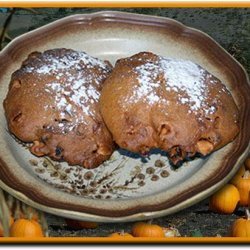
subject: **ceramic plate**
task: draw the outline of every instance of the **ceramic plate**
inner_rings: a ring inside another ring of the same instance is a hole
[[[116,150],[111,158],[99,167],[93,170],[86,170],[78,166],[69,166],[65,163],[54,162],[47,158],[37,158],[28,151],[27,146],[14,139],[8,132],[2,104],[0,110],[0,183],[1,187],[19,199],[37,208],[56,215],[85,220],[105,222],[132,221],[153,218],[176,212],[197,202],[207,197],[230,179],[240,166],[249,149],[250,128],[250,109],[246,109],[250,104],[250,89],[247,74],[238,62],[233,58],[221,47],[207,35],[199,31],[185,26],[171,19],[118,12],[100,12],[92,14],[71,16],[57,21],[21,36],[10,43],[0,54],[0,96],[1,104],[6,95],[12,72],[19,68],[23,60],[32,52],[62,47],[85,51],[93,56],[110,60],[113,64],[118,58],[126,57],[141,51],[150,51],[167,57],[189,59],[202,66],[224,82],[232,94],[240,110],[240,133],[236,140],[205,158],[199,158],[184,164],[176,170],[171,167],[165,154],[157,150],[144,159],[139,156],[123,150]]]

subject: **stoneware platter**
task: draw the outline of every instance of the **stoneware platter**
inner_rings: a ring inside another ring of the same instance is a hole
[[[57,21],[16,38],[0,54],[0,186],[15,197],[34,207],[50,213],[75,219],[102,222],[114,222],[143,220],[166,215],[179,211],[206,198],[231,179],[249,152],[250,124],[250,90],[248,77],[242,66],[219,45],[207,35],[200,31],[185,26],[171,19],[166,18],[116,12],[99,12],[92,14],[71,16]],[[184,164],[177,169],[171,167],[165,154],[156,150],[146,158],[121,150],[115,151],[111,158],[99,167],[93,170],[88,170],[78,166],[69,166],[65,163],[52,162],[49,158],[39,158],[32,155],[27,148],[28,146],[16,140],[8,131],[2,103],[7,93],[11,75],[16,70],[31,52],[63,47],[83,51],[93,56],[111,61],[113,65],[118,58],[126,57],[142,51],[150,51],[163,56],[181,59],[187,59],[199,64],[220,79],[231,92],[240,110],[240,134],[234,142],[204,158],[198,158]]]

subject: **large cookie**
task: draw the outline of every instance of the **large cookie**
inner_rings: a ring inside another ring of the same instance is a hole
[[[110,73],[112,68],[110,63],[99,60],[90,56],[83,52],[80,52],[69,49],[53,49],[41,53],[37,52],[31,53],[23,63],[20,69],[13,73],[7,96],[4,102],[4,106],[9,129],[16,137],[25,142],[33,142],[33,146],[30,148],[31,152],[38,156],[46,155],[56,160],[62,161],[66,161],[71,165],[81,165],[87,168],[92,168],[96,167],[109,157],[112,153],[114,148],[112,138],[105,125],[99,111],[99,101],[100,93],[104,81]]]
[[[165,58],[148,52],[142,52],[131,57],[118,60],[110,76],[105,82],[100,101],[101,107],[101,111],[104,121],[111,132],[116,143],[121,147],[134,152],[138,152],[144,154],[153,148],[159,148],[168,152],[171,161],[175,164],[184,159],[199,154],[206,155],[232,141],[236,136],[239,130],[238,123],[238,110],[234,101],[226,86],[221,83],[221,81],[198,65],[190,61]]]

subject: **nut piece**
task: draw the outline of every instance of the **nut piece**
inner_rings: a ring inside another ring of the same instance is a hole
[[[31,153],[33,153],[35,155],[41,157],[39,156],[43,156],[49,153],[48,149],[47,149],[45,144],[41,142],[37,141],[34,141],[33,144],[30,149]]]
[[[212,143],[206,140],[201,140],[199,141],[198,141],[196,145],[197,147],[197,151],[203,155],[206,155],[210,153],[210,151],[211,153],[214,147]]]

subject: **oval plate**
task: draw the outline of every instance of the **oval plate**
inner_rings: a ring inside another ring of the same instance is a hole
[[[164,56],[191,60],[201,65],[225,83],[232,94],[240,110],[240,133],[236,140],[207,157],[194,160],[184,164],[176,170],[170,167],[166,154],[156,150],[146,159],[122,150],[115,151],[110,160],[94,170],[86,170],[78,166],[71,167],[66,164],[54,162],[47,158],[37,158],[28,152],[27,145],[16,141],[8,132],[2,104],[0,108],[0,186],[14,196],[30,205],[50,213],[66,217],[91,221],[108,222],[133,221],[157,217],[176,212],[193,204],[207,197],[228,181],[237,170],[249,151],[250,125],[250,95],[250,89],[247,74],[238,62],[221,47],[207,35],[199,31],[185,26],[171,19],[166,18],[116,12],[100,12],[92,14],[71,16],[57,21],[21,36],[12,41],[0,54],[0,99],[2,103],[7,93],[11,75],[21,64],[28,54],[34,51],[42,51],[54,48],[63,47],[85,51],[93,56],[109,60],[113,63],[119,58],[126,57],[141,51],[150,51]]]

